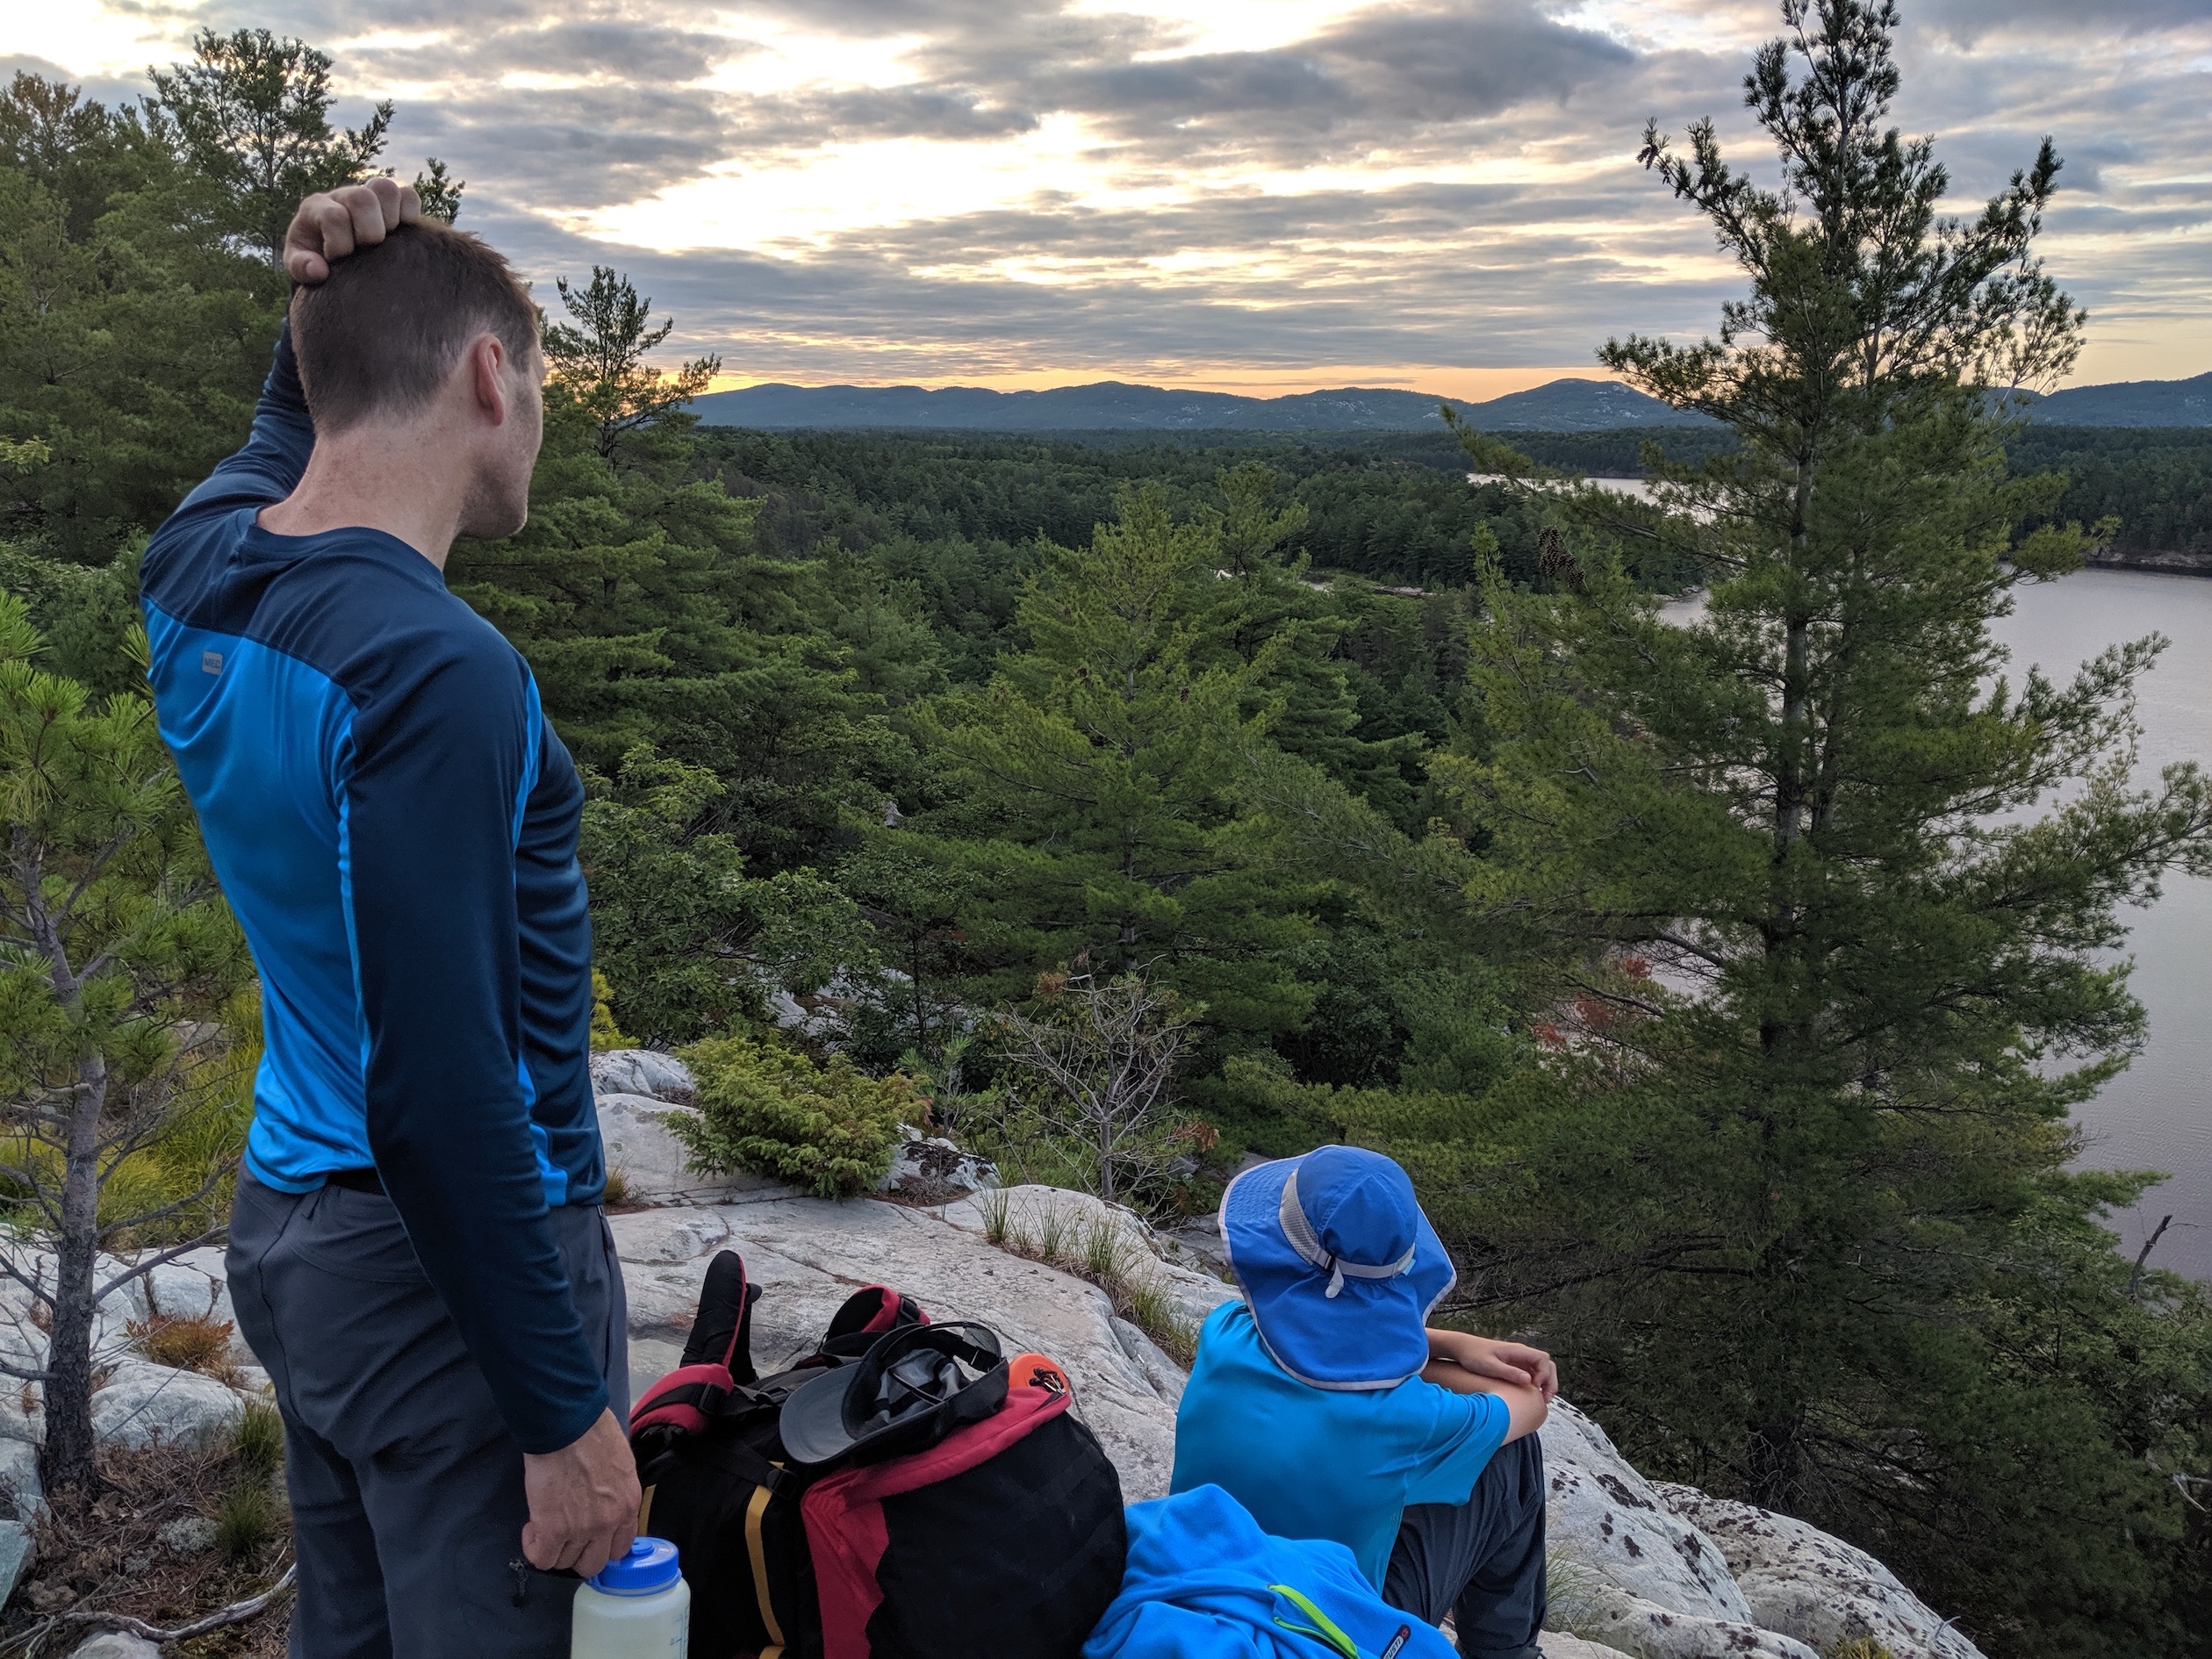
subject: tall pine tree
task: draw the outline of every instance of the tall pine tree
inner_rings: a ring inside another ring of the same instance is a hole
[[[1708,121],[1680,158],[1654,129],[1644,153],[1672,190],[1704,215],[1749,284],[1712,341],[1687,347],[1632,336],[1603,359],[1653,395],[1734,427],[1739,453],[1664,474],[1670,515],[1641,525],[1590,497],[1581,516],[1697,559],[1711,579],[1703,615],[1679,625],[1638,592],[1600,535],[1553,547],[1548,596],[1490,583],[1475,672],[1494,743],[1482,758],[1438,761],[1490,851],[1469,890],[1479,909],[1548,925],[1562,981],[1553,1065],[1491,1093],[1482,1132],[1516,1143],[1537,1180],[1471,1247],[1485,1300],[1540,1306],[1577,1361],[1577,1386],[1647,1465],[1817,1520],[1865,1543],[2007,1653],[2171,1652],[2186,1505],[2171,1471],[2206,1472],[2206,1323],[2194,1295],[2169,1283],[2145,1306],[2122,1297],[2111,1246],[2087,1218],[2142,1182],[2065,1171],[2078,1142],[2067,1115],[2122,1064],[2143,1024],[2120,964],[2121,908],[2149,900],[2167,870],[2212,868],[2212,790],[2192,765],[2135,781],[2133,688],[2159,643],[2115,646],[2066,685],[2010,677],[1989,628],[2015,582],[2055,577],[2080,563],[2079,528],[2014,535],[2023,519],[2047,519],[2062,481],[2006,476],[2004,391],[2065,370],[2082,321],[2031,252],[2060,165],[2050,145],[1973,219],[1942,219],[1945,169],[1885,123],[1899,83],[1889,0],[1787,0],[1788,37],[1759,54],[1746,100],[1780,153],[1782,188],[1765,189],[1729,164]],[[2164,1390],[2108,1391],[2093,1356],[2125,1348],[2170,1354]]]
[[[361,127],[348,130],[331,124],[333,59],[299,39],[276,36],[265,28],[241,28],[226,35],[204,27],[194,40],[192,61],[150,71],[159,107],[173,126],[195,170],[226,191],[240,233],[275,267],[279,265],[284,233],[300,198],[361,179],[384,149],[394,108],[388,99],[377,104]]]
[[[19,72],[0,98],[0,439],[39,442],[46,454],[40,465],[0,469],[0,535],[75,563],[103,566],[133,537],[150,530],[243,434],[282,313],[283,278],[229,245],[237,226],[223,192],[179,158],[163,116],[85,101],[78,90]]]

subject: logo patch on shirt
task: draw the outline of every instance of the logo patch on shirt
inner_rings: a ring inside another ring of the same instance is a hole
[[[203,672],[211,675],[219,675],[225,664],[222,653],[211,650],[203,651],[201,661]]]

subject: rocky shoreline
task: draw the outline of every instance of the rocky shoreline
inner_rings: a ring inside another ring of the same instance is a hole
[[[2212,577],[2212,551],[2147,551],[2103,547],[2091,549],[2086,557],[2086,568],[2138,571],[2193,576]]]

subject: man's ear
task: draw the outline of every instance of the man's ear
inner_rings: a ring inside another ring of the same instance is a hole
[[[471,398],[476,409],[492,425],[504,425],[510,413],[510,395],[505,377],[507,357],[506,348],[497,335],[488,332],[477,336],[467,347],[464,359]]]

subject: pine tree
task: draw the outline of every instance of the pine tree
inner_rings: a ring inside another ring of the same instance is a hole
[[[599,453],[597,415],[557,382],[548,387],[545,443],[534,479],[530,522],[514,539],[460,545],[448,565],[450,585],[513,640],[531,664],[555,727],[581,759],[611,777],[640,745],[710,773],[719,785],[697,829],[734,836],[753,873],[765,876],[812,860],[854,815],[875,814],[908,763],[849,644],[834,631],[870,609],[843,604],[829,564],[760,558],[751,533],[755,503],[729,496],[718,481],[688,478],[689,423],[680,413],[631,430],[620,468]]]
[[[159,120],[83,101],[77,90],[19,73],[0,99],[0,438],[40,443],[46,456],[39,466],[0,468],[0,532],[71,561],[104,565],[134,535],[150,530],[243,434],[282,312],[282,277],[229,247],[227,206],[216,187],[180,162]]]
[[[693,477],[693,422],[636,356],[663,333],[626,280],[600,270],[591,291],[630,320],[597,345],[580,347],[547,385],[546,427],[528,526],[513,539],[458,547],[448,567],[451,587],[502,629],[530,663],[552,724],[585,767],[588,790],[583,852],[592,894],[595,946],[616,1025],[646,1041],[674,1043],[765,1020],[768,994],[819,988],[842,964],[865,957],[865,942],[844,925],[851,904],[810,871],[873,818],[911,764],[884,713],[932,674],[931,643],[843,560],[770,561],[754,550],[754,502],[729,496],[719,481]],[[619,422],[614,456],[603,449],[611,410]]]
[[[278,38],[264,28],[241,28],[226,36],[205,26],[195,39],[192,61],[148,72],[155,89],[154,105],[173,122],[195,169],[219,184],[229,196],[239,231],[277,268],[286,226],[301,197],[363,178],[384,148],[394,110],[389,100],[379,102],[359,129],[334,128],[330,120],[332,58],[296,38]]]
[[[1281,869],[1267,847],[1264,824],[1233,794],[1245,747],[1262,742],[1278,703],[1250,710],[1273,659],[1264,647],[1245,660],[1210,628],[1223,554],[1218,521],[1173,521],[1159,491],[1126,497],[1118,523],[1100,526],[1089,549],[1061,552],[1019,604],[1028,650],[1003,658],[989,688],[950,698],[925,716],[923,735],[944,772],[945,806],[916,816],[916,828],[952,840],[951,854],[978,871],[980,895],[966,931],[1002,998],[1025,995],[1038,973],[1066,965],[1104,977],[1138,973],[1202,1002],[1216,1027],[1254,1034],[1291,1028],[1311,1002],[1280,955],[1311,933],[1315,886]]]
[[[425,170],[418,172],[413,183],[426,217],[450,225],[456,221],[466,185],[465,181],[451,178],[447,164],[438,157],[427,157]]]
[[[629,279],[609,268],[594,266],[590,284],[573,290],[565,277],[556,279],[558,294],[572,322],[548,322],[544,333],[545,350],[555,384],[589,414],[595,426],[595,447],[600,457],[613,460],[628,438],[644,429],[669,425],[669,419],[707,388],[721,364],[713,354],[693,360],[672,374],[651,367],[644,359],[674,331],[672,320],[651,326],[651,299],[640,298]]]
[[[712,773],[639,746],[610,779],[591,772],[578,848],[592,900],[595,971],[604,975],[606,1009],[614,1026],[653,1046],[672,1047],[735,1028],[769,1023],[768,997],[777,989],[816,989],[859,950],[849,901],[810,870],[754,878],[734,837],[709,827],[723,786]]]
[[[1689,348],[1632,336],[1603,358],[1655,396],[1734,426],[1741,452],[1666,473],[1670,515],[1641,522],[1587,498],[1583,520],[1695,557],[1711,580],[1703,615],[1679,626],[1638,592],[1601,535],[1555,541],[1544,596],[1489,584],[1475,672],[1493,743],[1480,756],[1438,760],[1490,851],[1469,890],[1477,910],[1545,925],[1559,944],[1560,1013],[1539,1031],[1555,1062],[1490,1091],[1476,1132],[1512,1146],[1534,1176],[1526,1204],[1502,1199],[1469,1250],[1482,1301],[1540,1304],[1624,1444],[1654,1467],[1828,1524],[1867,1545],[2008,1652],[2162,1652],[2184,1504],[2145,1454],[2203,1469],[2202,1385],[2116,1410],[2068,1354],[2065,1331],[2161,1328],[2114,1296],[2110,1246],[2083,1251],[2088,1216],[2140,1190],[2143,1180],[2065,1174],[2077,1141],[2066,1115],[2124,1063],[2142,1016],[2107,952],[2168,870],[2212,868],[2212,791],[2193,765],[2135,784],[2133,691],[2159,642],[2114,647],[2069,685],[2008,678],[1989,628],[2014,585],[2079,564],[2079,527],[2014,528],[2049,514],[2062,481],[2006,477],[2004,392],[2069,366],[2082,322],[2031,249],[2060,166],[2050,145],[1971,221],[1938,216],[1948,180],[1929,144],[1884,125],[1899,83],[1889,0],[1787,0],[1788,38],[1760,53],[1746,99],[1781,154],[1783,188],[1765,190],[1726,162],[1711,122],[1696,126],[1686,161],[1652,129],[1644,155],[1706,217],[1749,284],[1713,340]],[[2169,1284],[2172,1342],[2201,1344],[2202,1308]]]
[[[1300,501],[1276,507],[1282,481],[1265,463],[1248,462],[1223,470],[1215,480],[1223,506],[1205,508],[1209,522],[1217,528],[1219,564],[1203,602],[1198,664],[1237,663],[1254,671],[1245,700],[1246,713],[1256,715],[1271,707],[1268,735],[1276,749],[1307,760],[1401,822],[1411,819],[1420,778],[1420,736],[1406,734],[1377,739],[1361,736],[1362,711],[1353,688],[1353,664],[1337,650],[1351,608],[1308,577],[1311,558],[1285,552],[1307,524],[1308,511]]]
[[[41,1469],[49,1487],[94,1482],[92,1332],[97,1304],[177,1253],[221,1238],[220,1217],[179,1245],[143,1253],[127,1268],[99,1254],[132,1230],[207,1210],[237,1160],[238,1140],[145,1207],[126,1203],[128,1174],[204,1105],[200,1089],[211,1075],[235,1082],[220,1066],[225,1009],[252,973],[244,940],[220,897],[144,688],[103,699],[35,664],[44,647],[20,600],[0,594],[0,801],[9,831],[0,883],[0,1169],[20,1218],[51,1239],[52,1258],[15,1251],[0,1268],[28,1292],[50,1333],[42,1365],[0,1362],[0,1373],[41,1385],[46,1426]]]

